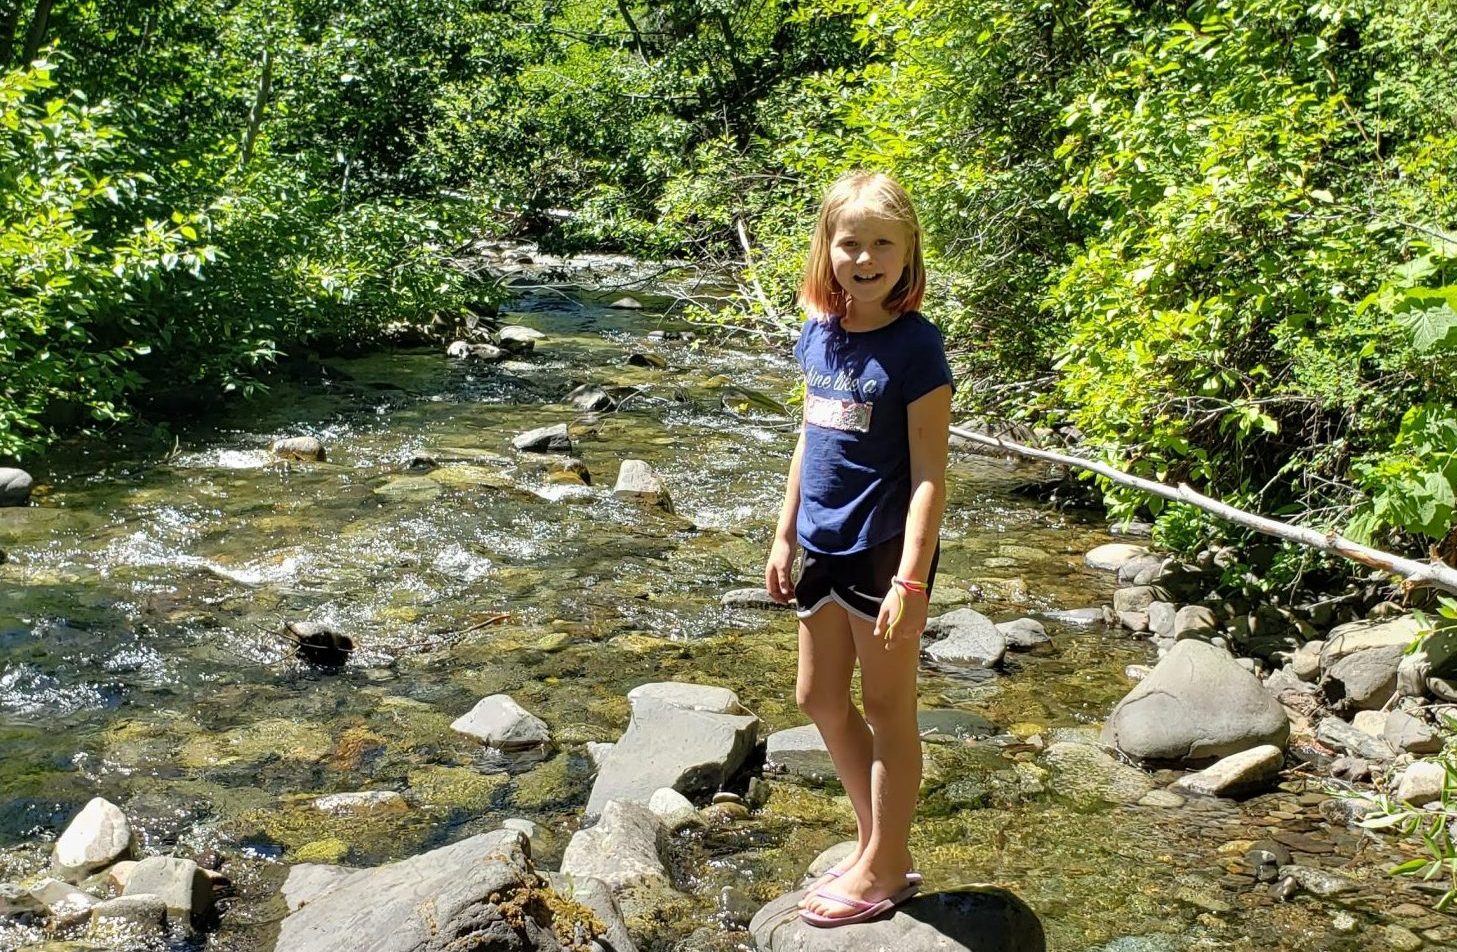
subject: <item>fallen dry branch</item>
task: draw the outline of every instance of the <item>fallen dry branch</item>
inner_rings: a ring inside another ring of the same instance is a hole
[[[1030,458],[1091,471],[1110,480],[1168,500],[1189,504],[1229,522],[1278,538],[1295,542],[1320,551],[1334,554],[1368,567],[1402,577],[1406,588],[1429,586],[1457,593],[1457,570],[1438,561],[1426,562],[1410,559],[1363,545],[1333,533],[1328,534],[1244,511],[1197,492],[1185,484],[1171,486],[1125,473],[1106,464],[1051,451],[1039,449],[952,425],[951,434],[981,445]]]

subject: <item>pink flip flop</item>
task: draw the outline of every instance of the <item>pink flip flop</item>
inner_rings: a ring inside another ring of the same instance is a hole
[[[833,916],[825,916],[806,909],[799,910],[799,917],[812,926],[823,928],[829,928],[865,922],[891,911],[917,894],[920,888],[920,882],[909,883],[905,889],[887,898],[874,902],[852,899],[821,890],[815,894],[821,897],[847,906],[857,911],[847,915]]]

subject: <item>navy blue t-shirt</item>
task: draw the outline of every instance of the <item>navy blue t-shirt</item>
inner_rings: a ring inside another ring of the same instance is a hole
[[[910,464],[906,407],[939,386],[953,384],[940,331],[918,312],[908,312],[883,327],[867,332],[846,332],[835,322],[812,319],[805,321],[795,351],[806,380],[804,437],[797,530],[799,543],[813,552],[835,555],[859,552],[904,532],[910,497]]]

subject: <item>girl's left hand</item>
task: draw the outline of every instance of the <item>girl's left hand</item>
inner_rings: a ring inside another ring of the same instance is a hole
[[[893,585],[882,601],[873,632],[874,636],[883,641],[886,651],[904,643],[918,643],[926,623],[928,611],[928,600],[924,595],[904,592],[897,585]]]

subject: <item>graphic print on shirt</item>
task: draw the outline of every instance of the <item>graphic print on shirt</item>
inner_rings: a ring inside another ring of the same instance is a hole
[[[873,404],[852,399],[838,399],[812,393],[809,389],[817,386],[854,395],[862,389],[856,376],[843,369],[834,374],[815,368],[807,368],[806,373],[807,391],[805,399],[805,419],[807,423],[839,431],[869,433]],[[863,390],[868,397],[878,388],[874,379],[866,381]]]

